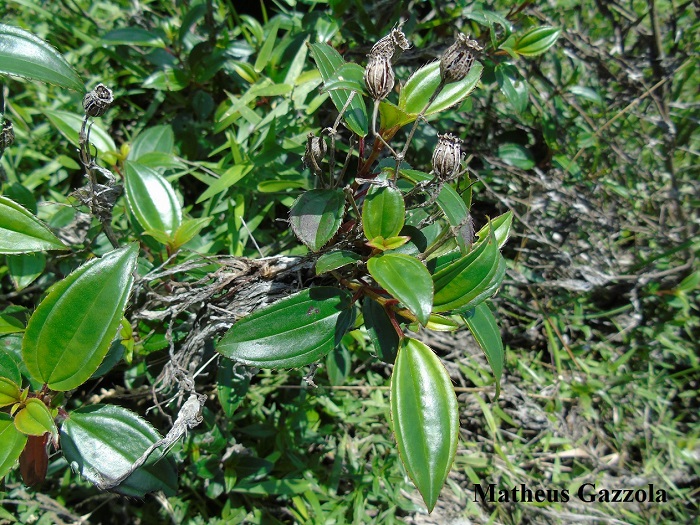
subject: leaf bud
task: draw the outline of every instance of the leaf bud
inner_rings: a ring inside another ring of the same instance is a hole
[[[460,139],[448,133],[443,135],[438,135],[438,142],[433,153],[432,160],[432,165],[434,173],[441,179],[448,180],[454,176],[459,171],[461,159]]]
[[[475,59],[475,53],[482,51],[483,49],[476,40],[473,40],[464,35],[459,33],[454,43],[446,50],[441,59],[440,66],[441,79],[446,84],[460,81],[466,77],[470,70]]]
[[[113,92],[108,88],[100,83],[91,91],[84,96],[83,102],[83,106],[86,114],[91,117],[99,117],[104,115],[114,101]]]
[[[395,78],[393,69],[389,57],[382,55],[374,55],[370,54],[368,63],[364,73],[364,78],[367,89],[373,100],[382,100],[390,93],[394,86]]]

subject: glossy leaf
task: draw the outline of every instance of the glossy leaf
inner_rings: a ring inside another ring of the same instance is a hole
[[[416,120],[416,115],[408,113],[391,102],[387,100],[381,101],[379,106],[380,124],[380,130],[383,136],[389,135],[391,137],[403,126]]]
[[[383,361],[387,363],[394,364],[399,346],[399,337],[390,319],[383,306],[369,298],[364,298],[362,306],[362,311],[364,322],[373,344],[377,356]]]
[[[134,244],[127,247],[115,250],[98,259],[93,259],[54,285],[30,318],[24,337],[22,349],[23,360],[33,378],[46,383],[53,390],[65,391],[75,388],[83,383],[97,370],[118,330],[131,289],[138,252],[138,246]]]
[[[174,154],[174,134],[170,125],[160,125],[148,128],[139,133],[132,143],[128,154],[127,159],[131,161],[138,162],[145,155],[156,152],[170,154]]]
[[[181,207],[176,194],[172,186],[164,177],[154,170],[140,164],[126,161],[125,166],[125,175],[124,184],[127,201],[131,211],[141,227],[147,231],[157,232],[171,238],[181,225],[182,219]]]
[[[46,265],[46,257],[42,252],[37,253],[21,254],[7,256],[7,264],[10,276],[16,289],[21,290],[27,287],[39,277],[44,270]]]
[[[52,233],[50,229],[22,206],[6,197],[0,195],[0,253],[7,254],[18,254],[49,250],[67,250],[68,248]]]
[[[498,271],[499,253],[495,240],[491,238],[484,242],[467,255],[436,272],[433,276],[435,291],[433,310],[437,313],[448,311],[465,306],[480,295],[489,285],[493,276]]]
[[[0,23],[0,75],[12,75],[34,80],[45,82],[81,92],[85,91],[82,79],[60,53],[48,43],[34,35],[22,29]]]
[[[0,407],[11,405],[20,401],[20,389],[18,385],[22,381],[16,381],[7,377],[0,376]]]
[[[17,430],[14,424],[13,418],[6,413],[0,412],[0,443],[3,443],[0,447],[0,480],[4,477],[15,464],[23,450],[27,440],[27,436]]]
[[[370,258],[367,264],[368,270],[372,276],[387,292],[406,306],[424,326],[427,322],[431,311],[433,299],[433,284],[430,274],[424,265],[417,259],[408,255],[392,253],[387,253]]]
[[[516,69],[512,66],[507,66],[503,64],[498,64],[495,69],[496,79],[502,92],[508,101],[518,114],[522,114],[526,110],[528,102],[528,92],[527,83],[520,78]]]
[[[275,18],[270,24],[266,38],[263,39],[263,44],[259,52],[254,65],[254,71],[258,73],[262,72],[270,60],[276,39],[280,23],[280,18]]]
[[[362,259],[361,256],[352,251],[344,250],[338,250],[332,252],[326,253],[320,256],[316,262],[315,270],[317,275],[320,275],[342,267],[348,265],[353,264]]]
[[[512,225],[513,215],[512,211],[509,211],[490,221],[491,222],[480,229],[476,235],[480,242],[489,237],[489,231],[492,230],[499,249],[506,243],[510,235]]]
[[[451,332],[457,330],[460,326],[457,322],[447,317],[441,315],[435,314],[431,314],[428,322],[425,327],[430,330],[444,332]]]
[[[92,483],[100,483],[120,477],[146,449],[161,438],[157,431],[148,423],[132,412],[118,406],[98,404],[87,406],[71,412],[61,427],[61,446],[63,453],[73,470]],[[162,490],[167,496],[174,496],[177,486],[177,473],[173,460],[169,457],[162,458],[160,451],[154,451],[144,465],[113,490],[128,496],[143,497],[146,493]]]
[[[217,391],[219,402],[227,417],[232,417],[238,407],[244,400],[249,389],[251,379],[251,375],[247,373],[245,367],[239,366],[230,359],[226,359],[220,361],[217,373]]]
[[[140,27],[126,27],[114,29],[108,32],[101,38],[104,45],[130,45],[142,47],[165,47],[163,40],[156,34]]]
[[[79,133],[83,123],[83,117],[75,113],[59,110],[43,110],[50,121],[69,142],[78,148],[79,142]],[[102,127],[100,123],[93,121],[90,132],[90,142],[105,159],[108,162],[114,162],[116,159],[115,153],[117,150],[115,143],[111,137]]]
[[[348,89],[357,91],[359,95],[365,91],[364,82],[364,68],[357,64],[353,63],[346,63],[336,70],[334,74],[329,78],[323,82],[322,91],[330,91],[340,89]]]
[[[459,307],[454,309],[455,313],[463,313],[470,310],[495,294],[502,283],[505,276],[507,264],[500,252],[497,257],[497,262],[495,266],[483,281],[478,285],[474,291],[479,293],[472,293],[469,301]]]
[[[475,339],[483,351],[491,368],[495,378],[496,388],[496,398],[498,398],[500,391],[500,382],[504,365],[504,348],[500,332],[494,316],[487,302],[485,302],[475,307],[472,314],[463,316],[463,317]]]
[[[450,377],[440,360],[427,345],[414,339],[406,338],[399,351],[392,375],[390,409],[399,453],[407,472],[421,494],[430,513],[433,509],[453,463],[456,451],[459,433],[459,418],[457,401]]]
[[[396,236],[404,226],[405,207],[402,193],[398,188],[387,186],[371,186],[367,193],[362,210],[362,224],[365,235],[369,241],[379,236],[385,239]]]
[[[294,294],[248,316],[235,323],[218,343],[217,350],[224,356],[244,364],[264,368],[294,368],[314,363],[333,349],[349,326],[352,319],[352,314],[349,293],[332,287],[316,287]]]
[[[204,218],[188,219],[183,220],[172,238],[172,245],[174,249],[176,249],[193,239],[202,229],[205,226],[212,220],[212,217],[202,217]]]
[[[305,192],[294,203],[290,211],[290,225],[296,236],[312,251],[317,251],[327,244],[340,228],[345,208],[345,195],[342,189],[317,189]]]
[[[312,57],[313,57],[324,81],[330,80],[340,68],[344,66],[346,62],[336,50],[327,44],[323,43],[309,44]],[[363,98],[358,92],[346,110],[343,117],[349,129],[359,136],[363,137],[368,134],[368,119],[366,107]],[[330,97],[339,112],[346,103],[351,94],[351,90],[345,89],[330,90]]]
[[[562,30],[554,27],[545,26],[545,27],[536,28],[528,32],[519,39],[514,47],[515,52],[522,56],[533,57],[542,54],[551,48],[556,42]]]
[[[422,111],[441,82],[439,61],[434,61],[421,68],[411,76],[401,90],[398,103],[398,107],[407,113],[417,115]],[[446,85],[425,113],[426,117],[444,110],[461,102],[474,90],[481,77],[483,66],[475,61],[470,71],[463,80]]]
[[[49,409],[42,401],[37,398],[30,398],[26,400],[24,407],[17,411],[14,417],[15,426],[21,432],[28,435],[37,436],[41,436],[47,433],[56,434],[56,427]]]
[[[534,159],[529,150],[518,144],[512,143],[500,144],[498,150],[498,156],[506,163],[510,165],[524,170],[528,170],[535,167]]]

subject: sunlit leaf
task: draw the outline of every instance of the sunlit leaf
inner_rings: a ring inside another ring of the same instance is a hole
[[[341,225],[345,208],[345,195],[342,189],[331,190],[327,189],[318,189],[305,192],[297,199],[291,209],[289,222],[294,233],[311,251],[318,251],[336,234]]]
[[[49,250],[67,250],[68,248],[53,234],[49,228],[23,207],[7,197],[0,196],[0,253],[7,254],[18,254]]]
[[[561,32],[559,28],[545,26],[533,29],[522,36],[514,47],[514,49],[519,55],[530,57],[537,56],[545,52],[555,44]]]
[[[496,390],[496,398],[498,398],[500,391],[500,382],[504,365],[504,348],[500,332],[494,316],[487,302],[479,304],[469,315],[464,315],[463,317],[475,339],[483,351],[491,368],[495,378]]]
[[[379,237],[386,239],[398,235],[404,224],[405,208],[403,196],[400,190],[394,187],[371,186],[368,191],[362,208],[362,224],[365,235],[369,240]]]
[[[8,414],[0,412],[0,442],[3,446],[0,446],[0,480],[4,477],[15,464],[23,450],[28,436],[18,431],[14,424],[13,418]]]

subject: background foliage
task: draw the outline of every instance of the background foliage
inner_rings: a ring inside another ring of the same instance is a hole
[[[252,18],[231,2],[21,1],[0,5],[1,21],[32,31],[58,48],[92,88],[99,81],[114,89],[117,104],[93,128],[100,159],[110,164],[127,159],[149,167],[174,184],[186,215],[159,229],[174,231],[186,220],[202,230],[184,243],[185,252],[254,257],[305,253],[285,221],[300,189],[313,188],[312,175],[300,165],[307,135],[331,124],[336,117],[304,42],[328,41],[348,60],[363,64],[370,47],[403,16],[404,30],[415,45],[397,61],[397,78],[437,57],[450,44],[456,27],[482,41],[500,37],[511,23],[518,32],[544,25],[563,29],[555,49],[528,60],[486,55],[481,85],[464,104],[418,130],[410,163],[428,165],[437,132],[463,137],[475,178],[472,213],[480,229],[488,218],[512,210],[515,232],[504,252],[508,260],[507,278],[497,300],[507,350],[501,396],[496,404],[489,365],[466,333],[429,337],[458,388],[461,434],[456,463],[432,517],[428,519],[404,471],[385,423],[389,414],[388,367],[375,359],[368,334],[352,331],[315,376],[316,390],[302,380],[309,370],[262,371],[252,379],[233,366],[202,377],[212,395],[217,382],[230,403],[207,403],[204,422],[173,450],[181,474],[177,495],[133,501],[99,491],[77,477],[57,455],[42,487],[27,489],[12,472],[5,478],[0,520],[65,524],[89,513],[89,523],[312,523],[447,522],[464,516],[478,523],[567,523],[579,515],[628,523],[688,523],[696,514],[700,428],[697,415],[698,361],[698,151],[697,8],[691,2],[641,1],[617,2],[425,2],[410,6],[383,2],[278,2]],[[7,256],[1,266],[0,340],[6,349],[17,349],[26,320],[49,287],[96,254],[111,248],[98,226],[76,212],[70,194],[84,183],[69,123],[80,116],[82,94],[21,79],[5,79],[7,117],[13,121],[17,139],[0,160],[3,194],[26,206],[77,248],[61,256]],[[125,347],[125,359],[117,368],[73,393],[74,404],[107,400],[144,414],[167,354],[168,336],[163,321],[140,318]],[[669,491],[668,504],[475,504],[473,483],[573,489],[586,482],[612,488],[654,485]],[[114,231],[131,232],[150,219],[120,198],[114,212]],[[168,259],[178,240],[162,244],[143,234],[154,267]],[[156,427],[167,428],[166,409],[146,416]],[[174,335],[176,342],[189,328],[184,320]]]

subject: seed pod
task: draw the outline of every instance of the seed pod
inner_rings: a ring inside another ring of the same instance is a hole
[[[475,58],[475,53],[482,51],[483,49],[476,40],[473,40],[460,33],[453,44],[446,50],[441,59],[440,64],[440,69],[442,81],[446,84],[459,81],[465,78],[471,68]]]
[[[393,69],[389,58],[382,55],[370,55],[364,74],[364,78],[367,89],[373,100],[382,100],[390,93],[394,86],[395,77]]]
[[[12,122],[5,120],[3,126],[2,130],[0,133],[0,156],[6,148],[10,146],[14,143],[15,137]]]
[[[85,112],[88,116],[95,117],[100,117],[107,111],[113,102],[114,98],[111,90],[102,84],[100,83],[91,91],[84,96],[83,105]]]
[[[400,29],[394,28],[389,35],[387,35],[378,41],[372,48],[368,56],[371,57],[384,57],[391,60],[393,57],[397,47],[404,51],[410,47],[410,43]]]
[[[307,135],[307,141],[305,153],[303,160],[305,166],[308,167],[317,175],[321,173],[321,164],[327,152],[327,145],[323,138],[314,136],[312,132]]]
[[[448,133],[443,135],[438,135],[438,143],[434,151],[432,159],[432,166],[435,173],[440,179],[447,180],[451,178],[459,171],[461,158],[460,139]]]

